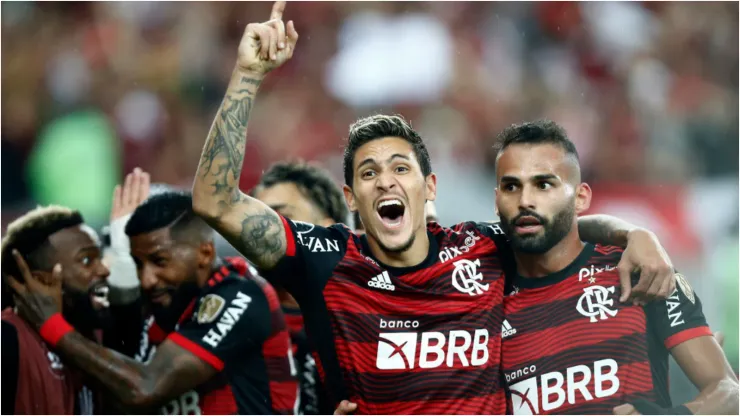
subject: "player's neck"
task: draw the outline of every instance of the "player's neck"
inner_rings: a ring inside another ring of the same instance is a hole
[[[410,248],[402,252],[389,252],[383,249],[375,239],[368,234],[367,239],[369,247],[374,257],[383,264],[388,266],[400,268],[411,267],[419,265],[427,258],[429,251],[430,243],[426,228],[422,228],[421,231],[417,232],[413,242]]]
[[[582,251],[585,245],[580,239],[577,228],[578,227],[574,227],[564,238],[548,251],[542,254],[532,254],[515,252],[518,273],[521,277],[530,278],[541,278],[560,271],[564,269],[574,261]]]

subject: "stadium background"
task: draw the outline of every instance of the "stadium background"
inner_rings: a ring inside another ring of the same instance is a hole
[[[341,181],[341,141],[353,119],[376,112],[399,112],[412,121],[427,142],[439,180],[438,212],[442,223],[495,219],[491,146],[497,132],[509,124],[546,116],[562,124],[578,147],[585,176],[595,191],[592,212],[613,214],[656,231],[679,269],[685,273],[703,301],[711,327],[726,333],[725,351],[738,371],[738,3],[289,3],[285,18],[295,20],[301,39],[293,59],[264,82],[252,119],[241,187],[247,191],[270,163],[287,158],[302,158],[323,164]],[[271,3],[2,3],[2,226],[37,203],[57,203],[81,209],[88,221],[101,227],[107,219],[113,186],[137,165],[152,173],[152,181],[190,186],[206,134],[224,92],[244,24],[267,17]],[[673,367],[673,398],[683,401],[694,395],[693,386]]]

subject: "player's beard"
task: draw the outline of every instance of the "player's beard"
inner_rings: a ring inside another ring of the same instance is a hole
[[[565,208],[553,216],[550,221],[533,211],[522,211],[515,217],[510,220],[506,219],[501,222],[502,227],[509,238],[512,248],[516,251],[528,254],[542,254],[547,252],[564,239],[571,229],[575,216],[575,208],[572,204],[568,204]],[[523,216],[531,216],[537,219],[542,226],[542,232],[535,234],[517,235],[514,230],[516,221]]]
[[[378,243],[382,250],[389,253],[403,253],[411,248],[415,240],[415,233],[412,234],[407,242],[400,246],[395,248],[389,248],[383,245],[379,239]]]
[[[64,290],[63,300],[65,305],[64,312],[65,318],[77,329],[82,332],[89,332],[96,329],[101,329],[105,330],[110,329],[113,325],[112,316],[109,308],[104,308],[96,309],[93,305],[90,297],[91,295],[90,291],[81,291],[67,287]]]

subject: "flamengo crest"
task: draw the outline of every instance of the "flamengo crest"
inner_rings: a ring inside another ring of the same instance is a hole
[[[618,310],[610,308],[615,301],[608,296],[616,291],[614,286],[607,288],[598,285],[584,288],[584,293],[579,299],[577,305],[577,311],[583,315],[590,318],[590,322],[594,323],[599,320],[606,320],[609,316],[613,317],[617,315]]]
[[[452,285],[458,290],[471,296],[481,295],[482,294],[489,289],[489,284],[484,284],[480,282],[483,280],[483,274],[478,272],[478,267],[480,267],[480,258],[473,261],[466,259],[462,259],[453,263],[455,267],[452,273]]]

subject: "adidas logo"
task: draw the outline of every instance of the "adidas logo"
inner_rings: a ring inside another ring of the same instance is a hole
[[[511,326],[506,318],[503,322],[502,327],[502,338],[506,338],[517,333],[516,329]]]
[[[368,286],[380,289],[394,291],[396,287],[392,283],[389,276],[388,272],[386,270],[380,274],[374,277],[368,281]]]

